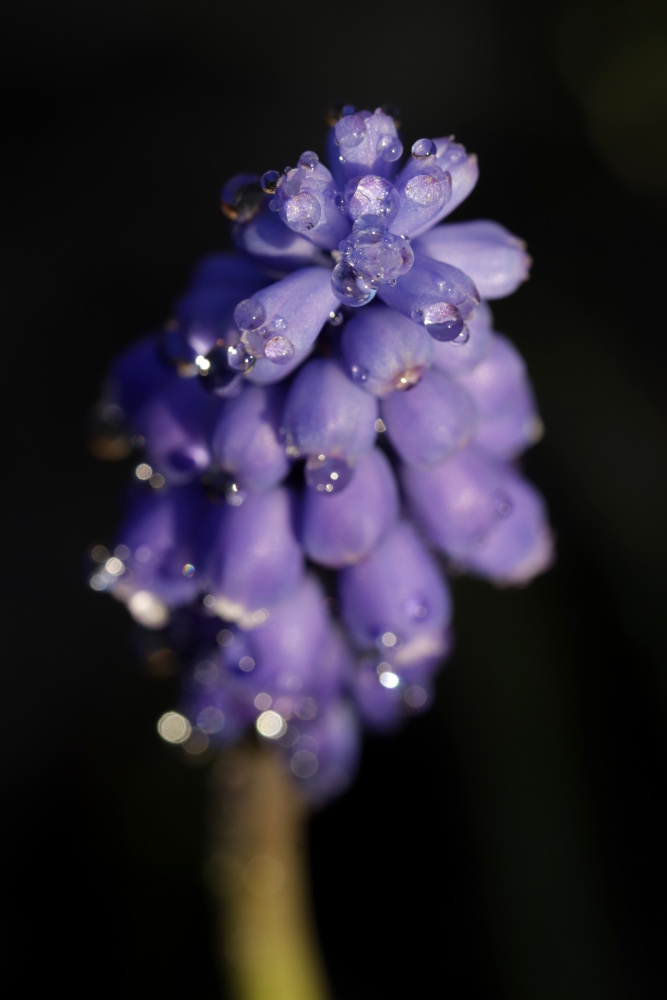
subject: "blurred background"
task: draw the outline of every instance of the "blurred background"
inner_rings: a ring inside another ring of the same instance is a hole
[[[222,182],[237,171],[281,168],[309,148],[323,152],[326,108],[336,98],[370,109],[390,101],[402,111],[404,141],[452,133],[480,158],[480,182],[455,219],[494,218],[527,240],[535,264],[530,282],[494,309],[497,328],[512,338],[529,362],[547,435],[523,464],[547,498],[558,539],[558,565],[526,591],[500,591],[466,578],[454,580],[457,647],[440,678],[436,707],[392,740],[368,739],[357,784],[313,819],[309,833],[316,922],[335,997],[408,996],[428,984],[449,998],[650,1000],[664,996],[667,669],[665,615],[665,348],[663,295],[667,193],[667,17],[658,0],[507,2],[441,3],[435,8],[324,7],[147,0],[24,2],[3,14],[2,53],[6,182],[3,225],[5,442],[9,445],[2,544],[6,585],[4,751],[4,900],[11,928],[9,946],[35,990],[64,985],[72,997],[126,990],[149,996],[217,990],[210,943],[213,903],[205,884],[207,768],[158,738],[154,722],[177,702],[178,680],[144,672],[124,608],[86,587],[87,554],[93,544],[111,542],[129,466],[96,461],[87,450],[87,420],[108,364],[118,350],[164,319],[200,255],[228,246],[228,229],[217,205]]]

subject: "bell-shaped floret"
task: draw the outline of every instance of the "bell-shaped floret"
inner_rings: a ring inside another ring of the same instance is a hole
[[[159,343],[160,333],[154,333],[145,337],[121,353],[112,364],[105,385],[105,398],[120,409],[123,418],[131,429],[138,413],[146,404],[175,373],[159,351]]]
[[[401,207],[392,225],[393,231],[412,238],[419,236],[439,222],[467,197],[477,181],[478,173],[477,159],[451,138],[432,140],[419,140],[412,146],[412,155],[394,181],[401,198]]]
[[[281,274],[287,274],[297,269],[311,265],[326,265],[327,259],[323,250],[305,236],[286,227],[279,215],[271,212],[268,206],[246,222],[235,225],[233,229],[233,241],[240,251],[251,256],[258,264]]]
[[[293,498],[283,487],[259,493],[248,493],[239,505],[213,504],[201,526],[198,543],[203,572],[207,578],[209,593],[216,599],[216,608],[221,617],[248,627],[256,623],[255,613],[274,605],[288,595],[301,576],[303,556],[293,528]]]
[[[142,409],[137,413],[133,423],[134,432],[145,439],[145,455],[153,470],[161,474],[172,484],[183,484],[201,475],[210,466],[211,456],[209,444],[210,430],[218,410],[218,402],[201,388],[197,380],[171,375],[161,386],[159,392],[150,397]]]
[[[488,299],[504,297],[515,291],[528,277],[531,260],[526,251],[525,243],[496,222],[480,220],[455,224],[451,223],[431,229],[414,241],[413,248],[415,252],[455,266],[470,276],[482,297]]]
[[[473,433],[477,422],[477,415],[473,399],[463,387],[443,372],[432,369],[426,372],[419,384],[406,391],[392,393],[382,401],[381,416],[392,444],[402,459],[408,463],[427,465],[442,461],[455,451],[465,446]]]
[[[280,432],[284,393],[283,386],[254,386],[246,383],[241,393],[236,398],[223,402],[211,436],[211,449],[213,457],[223,471],[228,472],[239,488],[254,491],[263,491],[276,485],[288,474],[289,464]]]
[[[543,500],[537,492],[510,467],[491,456],[469,447],[441,464],[422,468],[406,465],[402,471],[402,481],[411,511],[431,542],[463,569],[488,578],[499,584],[524,584],[551,565],[553,554],[553,544]]]
[[[281,380],[298,366],[310,352],[324,323],[338,307],[338,301],[331,290],[331,272],[321,267],[309,267],[300,270],[261,290],[254,296],[237,304],[234,315],[244,345],[256,360],[246,377],[255,384],[270,384]]]
[[[327,143],[327,159],[336,182],[342,189],[351,178],[369,175],[390,178],[395,174],[403,149],[393,118],[379,108],[373,113],[366,111],[352,112],[342,116],[331,129]]]
[[[379,397],[385,396],[400,388],[415,384],[430,365],[434,350],[434,341],[418,326],[406,317],[379,303],[371,309],[362,310],[345,324],[341,338],[342,353],[349,373],[353,380],[368,392]]]
[[[492,327],[493,319],[488,305],[483,300],[476,308],[474,314],[467,320],[463,334],[450,341],[433,341],[432,365],[454,377],[473,370],[486,356],[490,348],[493,336]]]
[[[383,655],[378,654],[363,657],[356,670],[353,688],[355,696],[363,721],[372,728],[383,731],[394,730],[408,716],[424,711],[430,707],[434,696],[433,685],[434,676],[449,651],[448,632],[445,647],[441,649],[438,655],[397,667],[389,650]]]
[[[377,294],[387,305],[425,327],[426,331],[436,340],[448,341],[464,335],[466,322],[480,301],[478,292],[470,278],[458,269],[426,257],[416,258],[410,270],[393,286],[389,284],[381,284]]]
[[[489,451],[501,458],[513,458],[538,440],[542,432],[542,424],[538,414],[534,396],[523,359],[511,342],[497,333],[492,340],[491,347],[485,359],[468,374],[460,377],[460,383],[474,400],[480,420],[474,439],[475,445]]]
[[[410,524],[400,521],[364,560],[341,570],[339,576],[339,590],[342,617],[356,643],[362,647],[372,646],[391,653],[393,662],[399,667],[442,654],[446,648],[446,630],[451,618],[452,605],[449,591],[436,563]]]
[[[289,453],[294,456],[335,456],[353,460],[373,446],[376,435],[377,401],[351,381],[339,363],[331,359],[318,359],[308,361],[296,375],[288,391],[283,417],[283,426]]]
[[[307,556],[320,565],[337,568],[357,562],[373,549],[393,524],[398,516],[399,502],[397,485],[389,461],[379,449],[371,449],[357,460],[350,483],[342,491],[329,493],[310,489],[304,491],[301,519],[301,539]]]
[[[314,152],[308,151],[301,155],[296,168],[287,169],[277,180],[274,196],[269,206],[272,211],[278,213],[283,223],[290,229],[305,236],[316,245],[325,249],[333,249],[349,230],[351,224],[345,214],[331,174]]]
[[[115,597],[125,602],[135,619],[147,628],[162,628],[169,621],[169,610],[187,604],[195,598],[202,586],[200,568],[197,563],[194,532],[206,503],[197,487],[186,486],[157,490],[146,487],[131,494],[129,507],[119,531],[113,560],[106,561],[105,572],[112,577],[107,586]]]
[[[343,792],[352,782],[356,774],[361,747],[361,736],[358,716],[348,702],[340,698],[327,705],[324,711],[311,721],[300,720],[296,729],[298,736],[283,747],[283,751],[290,773],[305,797],[312,805],[320,805]]]

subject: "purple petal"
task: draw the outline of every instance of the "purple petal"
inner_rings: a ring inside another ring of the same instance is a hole
[[[337,193],[331,173],[319,160],[315,153],[308,152],[301,155],[297,168],[289,169],[280,177],[270,207],[272,211],[279,213],[281,221],[290,229],[305,236],[319,247],[330,250],[335,248],[349,231],[350,223],[344,212],[342,203]]]
[[[474,399],[480,419],[480,423],[475,435],[475,444],[502,458],[513,458],[538,440],[543,430],[523,358],[509,340],[497,333],[492,340],[491,347],[485,359],[469,373],[460,377],[459,382]]]
[[[246,377],[255,384],[270,384],[281,380],[298,366],[310,352],[323,325],[339,304],[331,289],[331,272],[323,268],[309,267],[298,271],[258,292],[253,298],[261,304],[265,314],[264,326],[251,331],[260,336],[265,328],[270,337],[274,329],[280,329],[281,335],[291,342],[295,353],[286,364],[276,364],[261,356]],[[242,338],[245,343],[249,338],[245,332]],[[250,342],[250,351],[254,353]]]
[[[458,269],[426,257],[415,259],[411,269],[393,285],[381,285],[377,295],[388,305],[417,323],[422,324],[430,335],[439,340],[454,340],[462,331],[464,323],[473,313],[475,307],[479,302],[479,295],[471,279]]]
[[[449,138],[433,139],[436,151],[434,155],[423,157],[412,156],[394,182],[401,195],[401,208],[392,225],[392,231],[415,238],[437,224],[465,199],[475,185],[478,175],[477,158],[473,155],[468,155],[463,147]]]
[[[406,317],[381,304],[377,304],[372,308],[362,310],[346,323],[342,332],[341,344],[343,357],[351,377],[369,393],[381,397],[393,392],[401,383],[402,379],[413,384],[430,365],[434,350],[434,341],[418,326]]]
[[[225,402],[219,414],[211,439],[211,448],[213,456],[224,470],[232,475],[240,488],[255,491],[263,491],[276,485],[288,474],[289,465],[280,431],[284,392],[282,386],[254,386],[246,383],[241,394],[234,399]]]
[[[538,493],[507,465],[482,452],[468,448],[438,465],[422,468],[407,466],[403,468],[401,478],[411,511],[431,542],[452,558],[460,567],[491,579],[498,583],[521,584],[548,567],[552,560],[552,539],[543,502]]]
[[[336,568],[356,562],[372,550],[396,519],[398,514],[398,490],[391,466],[382,452],[372,448],[357,460],[351,482],[341,492],[329,494],[309,489],[304,491],[301,531],[302,542],[307,556],[321,565]]]
[[[209,582],[209,592],[215,597],[217,610],[222,618],[251,625],[257,621],[254,615],[284,599],[297,583],[302,572],[302,553],[293,530],[293,500],[284,488],[277,488],[261,493],[248,493],[239,506],[213,504],[202,526],[199,541],[202,569]]]
[[[283,424],[290,453],[294,455],[314,455],[339,456],[353,459],[372,447],[376,434],[374,423],[377,417],[377,401],[351,381],[337,362],[329,359],[314,359],[305,364],[296,375],[288,393],[283,418]]]
[[[342,188],[349,179],[370,174],[390,179],[395,173],[403,150],[393,118],[378,108],[373,114],[363,111],[345,116],[331,128],[327,142],[327,159],[337,184]]]
[[[473,399],[459,384],[444,373],[433,369],[427,371],[419,384],[406,391],[396,391],[382,401],[381,416],[392,444],[402,459],[406,462],[420,465],[438,463],[466,444],[475,429],[477,416]]]
[[[305,236],[293,231],[286,227],[281,218],[268,209],[260,212],[249,221],[235,226],[233,232],[233,238],[236,246],[264,266],[277,268],[279,272],[288,272],[310,265],[326,264],[326,258],[321,249]]]
[[[451,264],[468,274],[474,282],[483,298],[492,299],[508,296],[527,278],[531,261],[523,242],[497,223],[489,221],[469,222],[443,225],[425,232],[412,246],[416,254],[423,254],[437,260]]]
[[[473,316],[466,321],[466,336],[443,342],[434,340],[432,363],[434,367],[438,368],[455,377],[472,370],[480,363],[489,351],[493,336],[491,311],[486,303],[481,302],[476,308]]]
[[[341,700],[336,700],[329,705],[324,713],[311,722],[300,722],[298,726],[298,737],[284,751],[290,771],[305,797],[313,804],[320,805],[333,797],[342,793],[352,782],[356,774],[361,747],[361,737],[358,717],[349,704]]]
[[[397,525],[364,560],[339,572],[339,591],[343,619],[358,645],[376,647],[381,651],[391,651],[395,663],[400,666],[442,654],[447,646],[446,631],[451,615],[451,600],[448,589],[436,563],[410,524],[403,522]]]
[[[134,419],[134,431],[145,439],[145,456],[155,472],[162,474],[171,484],[183,484],[199,476],[209,467],[211,460],[209,441],[210,430],[218,410],[218,402],[201,388],[197,380],[172,375],[161,387],[159,392],[150,398]]]

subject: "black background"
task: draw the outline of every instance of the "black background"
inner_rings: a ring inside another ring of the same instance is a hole
[[[526,590],[500,592],[472,579],[455,580],[457,647],[441,677],[436,708],[392,740],[368,740],[356,787],[314,818],[311,829],[313,891],[320,937],[336,997],[405,996],[427,988],[452,998],[482,995],[517,1000],[663,996],[665,792],[667,682],[664,627],[665,415],[664,261],[667,190],[667,25],[652,2],[508,4],[479,0],[437,7],[309,6],[142,1],[25,2],[10,12],[2,42],[5,201],[3,224],[4,437],[8,445],[2,546],[5,588],[4,815],[9,949],[31,989],[65,986],[70,996],[217,990],[209,937],[213,907],[204,884],[207,773],[156,737],[154,720],[177,701],[177,681],[143,674],[123,607],[85,587],[86,554],[92,544],[111,541],[127,468],[102,463],[87,453],[86,420],[110,360],[121,347],[165,318],[197,258],[229,241],[217,201],[222,180],[242,170],[280,169],[309,147],[323,152],[325,107],[337,98],[371,109],[389,100],[401,107],[404,141],[452,133],[480,157],[481,181],[455,218],[495,218],[526,239],[535,262],[531,281],[494,310],[498,325],[527,357],[546,426],[546,437],[525,459],[525,469],[547,497],[558,540],[558,565]]]

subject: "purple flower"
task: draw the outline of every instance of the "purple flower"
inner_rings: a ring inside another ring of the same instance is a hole
[[[314,802],[343,790],[354,774],[362,725],[385,730],[431,704],[434,676],[451,647],[452,600],[438,551],[455,567],[503,585],[523,585],[550,566],[554,551],[543,500],[521,474],[515,459],[540,436],[541,425],[523,360],[509,340],[495,332],[487,300],[510,294],[527,278],[530,262],[523,243],[496,222],[442,222],[472,190],[478,178],[477,160],[451,138],[417,139],[406,158],[394,121],[385,112],[345,109],[328,134],[326,166],[312,150],[302,153],[295,168],[233,178],[222,191],[223,212],[232,220],[236,253],[215,255],[201,262],[167,325],[118,358],[107,381],[104,404],[124,417],[126,433],[141,453],[116,549],[96,567],[91,584],[123,601],[141,625],[166,631],[184,660],[181,739],[194,740],[192,752],[234,740],[249,729],[277,746],[294,778]]]

